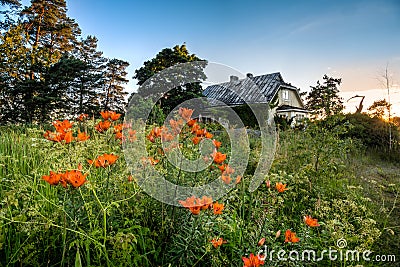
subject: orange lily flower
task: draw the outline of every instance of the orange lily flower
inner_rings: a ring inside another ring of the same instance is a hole
[[[262,260],[257,256],[256,256],[252,253],[250,253],[249,258],[243,257],[242,256],[243,263],[244,261],[244,266],[242,267],[258,267],[262,265],[264,265],[265,262]]]
[[[222,181],[226,184],[230,184],[231,183],[231,179],[230,175],[226,175],[224,173],[221,177]]]
[[[196,137],[198,136],[194,137],[193,136],[192,141],[194,145],[198,145],[202,139],[201,137]]]
[[[219,215],[223,213],[222,212],[224,208],[224,204],[216,202],[213,205],[213,210],[215,215]]]
[[[95,128],[98,132],[102,133],[106,131],[110,128],[111,124],[111,122],[107,120],[105,121],[100,121],[95,127]]]
[[[200,126],[197,122],[193,124],[191,131],[192,133],[196,133],[198,129],[199,130],[202,128]]]
[[[190,120],[194,110],[192,109],[184,108],[180,107],[178,112],[181,117],[187,122]]]
[[[235,181],[235,184],[239,184],[241,182],[242,176],[238,175]]]
[[[201,209],[204,210],[205,210],[209,208],[212,204],[212,198],[210,197],[204,196],[200,199]]]
[[[189,127],[193,127],[194,125],[197,121],[196,119],[192,119],[188,121],[187,124]]]
[[[82,142],[87,140],[91,137],[84,132],[80,132],[80,130],[77,136],[77,140]]]
[[[228,174],[232,174],[234,173],[234,169],[229,166],[228,164],[223,164],[225,165],[222,165],[218,167],[221,171],[222,173],[226,174],[230,175]]]
[[[121,114],[119,114],[114,111],[110,111],[109,114],[109,118],[113,121],[114,121],[118,120],[121,116]]]
[[[214,247],[214,248],[218,248],[220,246],[225,243],[227,243],[227,241],[220,237],[221,238],[215,239],[213,239],[210,241]]]
[[[217,150],[219,149],[222,143],[214,139],[213,142],[214,145]]]
[[[214,135],[208,132],[207,133],[206,131],[205,136],[207,139],[211,139],[213,136]]]
[[[225,155],[227,154],[223,154],[219,152],[215,152],[212,154],[214,162],[217,164],[221,164],[225,161],[227,156]]]
[[[285,243],[289,242],[294,243],[299,242],[300,240],[296,235],[296,233],[291,231],[292,230],[286,230],[285,235]]]
[[[43,179],[51,185],[58,185],[60,181],[61,177],[61,174],[55,173],[52,171],[50,171],[50,175],[44,176],[42,176],[42,180]]]
[[[110,116],[109,117],[109,112],[107,111],[101,111],[100,113],[102,117],[104,120],[108,120]]]
[[[308,216],[304,216],[304,221],[308,226],[313,227],[317,227],[321,225],[318,224],[318,220],[317,219],[313,219],[311,216],[307,215]]]
[[[65,175],[64,173],[65,180],[75,188],[77,188],[81,186],[86,182],[86,178],[87,174],[83,175],[81,171],[77,170],[74,170],[70,171],[66,171]]]
[[[52,123],[54,127],[55,127],[57,132],[66,132],[67,130],[72,128],[73,124],[74,123],[72,123],[67,120],[61,121],[63,122],[56,120],[58,121],[56,121]]]
[[[105,167],[110,166],[115,163],[118,158],[118,156],[111,154],[104,154],[100,156],[99,156],[94,160],[88,160],[89,165],[94,163],[96,168],[100,167],[107,168]]]
[[[260,246],[264,245],[266,239],[265,238],[261,238],[258,242],[257,245]]]
[[[283,193],[284,191],[288,189],[287,187],[286,189],[286,184],[281,184],[283,183],[280,182],[276,183],[276,188],[279,193]]]
[[[88,114],[80,114],[77,118],[78,121],[82,122],[86,119],[88,118]]]

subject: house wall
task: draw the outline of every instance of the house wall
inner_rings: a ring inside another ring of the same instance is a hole
[[[296,107],[300,107],[303,108],[303,104],[300,101],[297,92],[293,90],[282,88],[277,93],[277,94],[279,98],[279,106],[284,105],[288,105]],[[288,99],[284,99],[283,96],[285,89],[288,93]]]

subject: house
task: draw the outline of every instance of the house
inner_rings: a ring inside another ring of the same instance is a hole
[[[294,118],[297,121],[308,116],[308,111],[304,108],[304,104],[299,93],[299,89],[289,83],[286,83],[279,72],[257,76],[253,76],[250,72],[245,79],[240,79],[236,76],[230,76],[230,81],[223,83],[209,86],[203,91],[203,95],[208,98],[210,105],[214,107],[222,106],[221,102],[228,106],[233,107],[254,104],[268,104],[271,109],[271,115],[276,115],[290,119]]]

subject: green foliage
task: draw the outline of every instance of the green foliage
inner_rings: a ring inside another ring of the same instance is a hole
[[[306,109],[310,110],[312,115],[316,118],[322,118],[336,114],[342,112],[344,108],[343,101],[338,95],[338,87],[341,83],[341,79],[332,78],[324,75],[323,79],[324,81],[322,85],[318,80],[316,86],[311,86],[311,90],[306,98]]]
[[[149,78],[154,76],[157,73],[161,71],[177,64],[197,61],[204,61],[204,68],[206,63],[205,61],[200,59],[194,54],[190,54],[184,43],[182,46],[177,45],[171,49],[172,48],[166,48],[161,51],[151,60],[144,62],[144,66],[136,70],[133,78],[138,80],[138,85],[140,85],[138,93],[143,97],[150,97],[154,99],[161,98],[158,102],[159,105],[163,110],[166,115],[182,102],[198,97],[202,97],[202,88],[199,82],[191,83],[173,88],[168,93],[163,94],[153,87],[149,88],[142,86]],[[203,81],[206,78],[202,68],[195,73],[191,74],[193,78],[199,81]],[[158,88],[162,90],[168,88],[168,81],[163,80],[160,76],[161,80],[157,80]]]
[[[384,117],[388,117],[391,106],[385,99],[381,99],[383,100],[374,101],[374,102],[368,109],[368,111],[372,117],[376,117],[381,119]]]
[[[396,216],[398,212],[396,201],[399,191],[398,175],[385,177],[389,173],[379,169],[380,180],[367,176],[372,163],[360,166],[354,162],[365,156],[364,148],[355,140],[346,136],[355,128],[344,116],[332,116],[324,121],[309,123],[307,129],[301,131],[290,129],[280,132],[276,156],[269,174],[266,178],[270,186],[263,185],[253,193],[248,192],[252,166],[233,190],[217,202],[226,205],[221,215],[215,215],[212,209],[202,210],[199,215],[192,215],[188,209],[166,205],[150,197],[139,188],[135,181],[136,173],[129,179],[121,147],[115,139],[111,129],[102,135],[93,130],[96,120],[74,125],[74,130],[87,131],[91,137],[87,142],[76,142],[66,145],[50,142],[43,138],[44,129],[37,127],[2,127],[0,137],[0,264],[4,265],[151,266],[243,266],[242,257],[263,249],[256,244],[263,237],[269,251],[313,249],[318,252],[328,248],[336,249],[337,239],[344,238],[349,249],[384,251],[389,254],[395,253],[397,233]],[[78,189],[48,185],[41,177],[51,171],[75,170],[80,162],[83,172],[88,174],[88,182]],[[106,168],[96,168],[86,162],[101,154],[112,152],[120,156],[116,164]],[[219,169],[210,169],[199,175],[191,173],[182,177],[181,184],[202,183],[211,177],[219,177]],[[229,154],[229,136],[216,124],[205,125],[222,144],[221,151]],[[197,158],[198,152],[191,139],[180,137],[182,153],[189,158]],[[250,135],[251,153],[249,165],[256,165],[261,148],[259,137]],[[165,173],[168,179],[175,181],[180,175],[174,167],[160,161],[156,168]],[[298,243],[286,244],[284,234],[287,229],[293,230],[300,239]],[[306,225],[303,220],[305,214],[317,218],[320,226],[313,228]],[[148,142],[148,153],[161,160],[156,143]],[[279,182],[287,184],[288,191],[278,192],[274,186]],[[227,242],[216,248],[212,246],[211,240],[221,238]],[[316,263],[288,261],[287,265],[308,266]],[[281,266],[282,262],[275,257],[268,265]],[[326,259],[317,263],[323,266],[333,264]],[[374,262],[361,262],[365,266],[376,266]],[[393,173],[399,172],[393,166]]]

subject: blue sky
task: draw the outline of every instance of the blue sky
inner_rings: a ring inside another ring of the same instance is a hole
[[[67,0],[68,14],[78,22],[84,35],[95,35],[99,40],[99,47],[107,57],[114,57],[126,60],[130,63],[128,91],[136,90],[137,86],[133,80],[134,70],[142,65],[144,61],[153,58],[161,49],[185,42],[190,52],[210,61],[225,64],[244,73],[251,72],[256,75],[279,71],[285,80],[306,91],[326,74],[343,78],[342,91],[360,91],[380,88],[377,78],[388,62],[396,87],[400,81],[400,0],[383,0],[331,1],[320,0],[300,1],[207,1],[150,1],[116,0],[112,1],[98,0]]]

